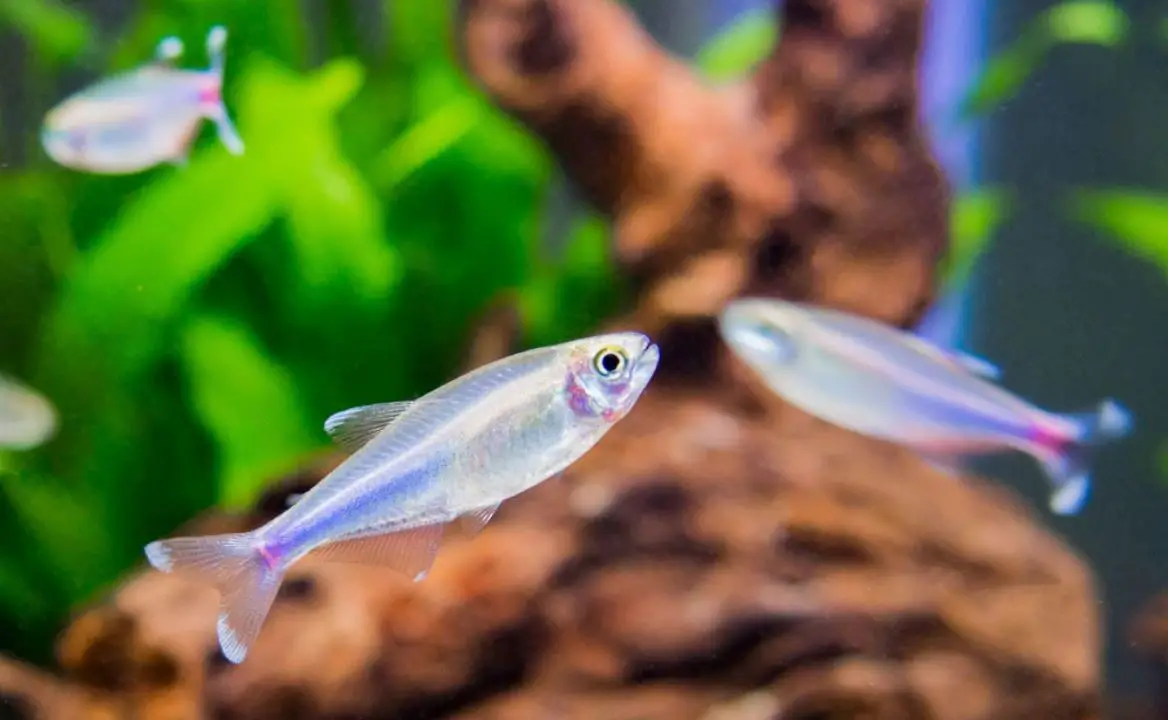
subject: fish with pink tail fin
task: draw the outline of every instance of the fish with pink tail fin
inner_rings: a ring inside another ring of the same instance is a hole
[[[164,162],[183,164],[201,121],[208,118],[215,123],[220,140],[230,153],[241,154],[245,148],[227,113],[222,97],[226,29],[216,25],[208,34],[206,44],[211,66],[203,70],[189,70],[173,67],[173,63],[182,53],[182,43],[176,38],[166,38],[159,44],[154,62],[138,69],[103,80],[71,96],[50,111],[45,119],[40,138],[45,151],[55,162],[74,169],[103,174],[121,174],[137,172]]]
[[[1129,434],[1133,425],[1130,414],[1114,400],[1105,400],[1093,413],[1057,414],[1042,410],[989,382],[998,372],[991,364],[930,343],[922,337],[861,317],[829,309],[771,299],[745,299],[734,302],[723,311],[719,321],[721,334],[737,356],[758,373],[770,388],[788,402],[828,422],[867,435],[902,444],[935,459],[1014,448],[1030,454],[1040,462],[1052,486],[1049,505],[1055,514],[1077,514],[1090,492],[1090,461],[1101,445]]]
[[[561,472],[594,446],[636,403],[657,369],[659,350],[645,335],[629,332],[597,336],[513,355],[465,375],[414,401],[362,406],[338,413],[326,420],[326,431],[352,455],[274,520],[250,533],[155,541],[146,546],[146,557],[158,571],[188,573],[218,587],[222,597],[217,633],[223,653],[231,662],[242,662],[259,633],[286,570],[309,552],[325,560],[381,564],[419,580],[428,570],[438,550],[446,523],[465,517],[476,530],[487,523],[502,502]]]

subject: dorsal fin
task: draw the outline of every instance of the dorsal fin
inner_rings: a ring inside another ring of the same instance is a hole
[[[913,331],[914,335],[928,344],[940,354],[964,368],[968,372],[990,379],[1000,379],[1002,372],[996,365],[984,359],[956,349],[953,345],[958,342],[962,321],[962,296],[960,288],[946,290],[929,309]]]
[[[324,423],[324,429],[331,436],[335,443],[347,451],[354,452],[364,445],[383,429],[394,421],[413,405],[415,401],[402,401],[354,407],[331,415]]]
[[[1002,373],[999,367],[987,360],[964,352],[949,349],[948,353],[952,359],[961,365],[967,370],[972,373],[986,378],[996,380],[1001,378]]]
[[[170,67],[179,58],[183,55],[184,50],[184,46],[180,38],[173,36],[167,36],[160,40],[156,48],[154,59],[154,64],[161,66]]]

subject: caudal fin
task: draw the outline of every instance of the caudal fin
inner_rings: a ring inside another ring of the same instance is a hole
[[[210,61],[209,73],[216,78],[218,90],[216,102],[207,109],[207,115],[215,124],[218,136],[222,144],[233,154],[238,155],[244,153],[244,143],[229,116],[222,99],[222,86],[225,61],[225,47],[227,39],[227,29],[222,26],[215,26],[210,31],[207,38],[207,51]]]
[[[1043,459],[1043,466],[1053,486],[1049,507],[1055,514],[1066,515],[1078,513],[1085,503],[1090,490],[1090,466],[1097,449],[1110,441],[1123,437],[1130,432],[1133,424],[1131,414],[1116,401],[1107,398],[1094,412],[1064,415],[1063,419],[1072,422],[1076,428],[1074,439],[1057,453]]]
[[[145,552],[151,565],[164,572],[190,573],[217,587],[221,595],[220,613],[217,626],[218,637],[223,654],[233,663],[241,663],[260,631],[281,582],[284,568],[271,562],[260,541],[251,533],[179,538],[153,542],[146,546]]]

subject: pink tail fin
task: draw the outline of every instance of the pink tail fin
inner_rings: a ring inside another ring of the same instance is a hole
[[[221,594],[220,614],[217,626],[219,641],[224,655],[233,663],[241,663],[259,633],[282,579],[284,566],[271,564],[269,555],[262,552],[262,543],[253,533],[244,533],[192,538],[177,538],[150,543],[145,549],[148,560],[156,569],[166,572],[190,573],[217,587]]]

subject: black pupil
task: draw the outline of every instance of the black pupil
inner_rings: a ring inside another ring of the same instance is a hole
[[[619,369],[621,362],[620,357],[614,353],[604,353],[600,359],[600,369],[606,374],[611,374],[615,372]]]

